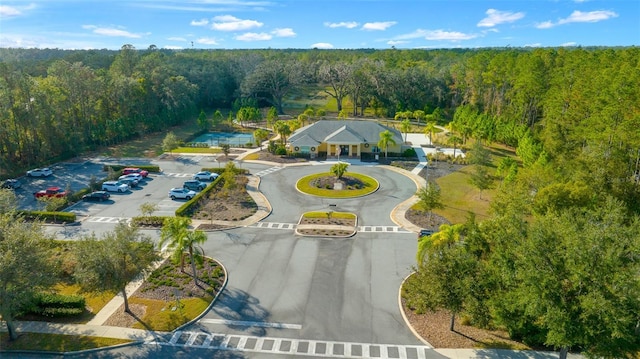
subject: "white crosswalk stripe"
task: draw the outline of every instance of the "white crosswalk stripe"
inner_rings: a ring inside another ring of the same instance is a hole
[[[275,166],[277,167],[273,167],[257,172],[255,175],[259,177],[265,176],[266,175],[280,170],[284,168],[285,167],[281,167]]]
[[[398,226],[361,226],[357,228],[357,232],[385,233],[396,233],[400,234],[413,233]],[[251,227],[270,229],[291,230],[295,230],[297,228],[297,224],[291,223],[267,222],[259,222]]]
[[[170,177],[184,178],[188,177],[192,177],[194,175],[191,173],[165,173],[165,176]]]
[[[401,227],[397,226],[361,226],[358,228],[358,232],[367,232],[388,233],[412,233],[412,232],[405,230]]]
[[[131,221],[131,218],[125,217],[96,217],[90,216],[85,219],[85,222],[98,223],[118,223],[121,221],[127,222]]]
[[[295,229],[297,225],[292,223],[286,223],[266,222],[259,222],[255,224],[255,227],[261,228],[278,229],[295,230]]]
[[[265,337],[230,334],[223,334],[199,332],[190,332],[176,331],[168,342],[155,342],[149,343],[170,346],[193,347],[208,349],[217,349],[241,351],[259,353],[282,354],[294,356],[307,356],[329,358],[379,358],[383,359],[392,358],[425,359],[432,350],[429,346],[417,345],[403,345],[345,342]]]

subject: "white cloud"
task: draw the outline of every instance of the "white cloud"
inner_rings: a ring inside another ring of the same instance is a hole
[[[426,37],[429,31],[421,29],[418,29],[411,33],[400,35],[399,35],[393,38],[396,40],[406,40],[411,39],[422,38]]]
[[[264,24],[255,20],[243,20],[235,17],[231,15],[221,15],[213,18],[214,21],[211,26],[213,30],[226,31],[242,31],[262,27]]]
[[[540,23],[536,24],[536,28],[541,29],[546,29],[551,28],[554,26],[555,26],[552,21],[547,21]]]
[[[398,22],[392,21],[388,21],[384,22],[376,22],[366,23],[362,26],[362,30],[374,31],[378,31],[385,30],[390,27],[396,24]]]
[[[295,37],[296,35],[296,33],[290,28],[279,28],[272,31],[270,33],[277,37]]]
[[[434,30],[432,31],[427,31],[425,38],[427,40],[441,40],[456,41],[467,40],[472,39],[478,36],[474,34],[467,34],[459,32],[452,32],[440,30]]]
[[[162,48],[172,50],[180,50],[184,48],[180,46],[166,45]]]
[[[350,29],[357,27],[359,24],[356,22],[352,21],[350,22],[340,22],[336,23],[326,22],[325,21],[324,26],[331,28],[340,28],[342,27]]]
[[[217,45],[219,44],[217,40],[214,38],[210,38],[206,37],[204,38],[200,38],[196,40],[196,43],[200,44],[211,45]]]
[[[141,38],[143,34],[138,34],[129,32],[121,29],[104,27],[100,27],[93,25],[82,25],[82,28],[89,30],[96,34],[101,35],[113,37],[139,38]]]
[[[36,8],[36,4],[30,4],[26,6],[16,6],[0,5],[0,18],[7,18],[14,17],[22,15],[24,11],[31,10]]]
[[[208,24],[210,22],[206,19],[203,19],[199,20],[192,20],[190,23],[191,26],[204,26]]]
[[[540,43],[534,43],[530,44],[525,44],[524,47],[540,47],[543,45]]]
[[[572,23],[577,23],[590,22],[590,23],[602,21],[612,18],[618,17],[618,14],[612,11],[602,10],[593,11],[587,12],[577,11],[572,12],[570,16],[566,18],[558,20],[558,22],[554,23],[551,21],[546,21],[542,23],[537,24],[536,27],[540,29],[545,29],[560,25]]]
[[[241,35],[236,36],[233,38],[239,41],[266,41],[271,40],[273,36],[267,33],[254,33],[248,32],[250,33],[245,33]]]
[[[598,11],[584,12],[578,11],[574,11],[568,18],[559,20],[559,24],[563,24],[577,22],[598,22],[619,16],[615,12],[603,10]]]
[[[577,43],[575,42],[567,42],[562,44],[559,46],[566,47],[570,47],[577,46]]]
[[[181,42],[189,41],[185,38],[181,37],[170,37],[168,38],[167,39],[167,40],[172,41],[183,41]]]
[[[487,17],[481,20],[477,25],[479,27],[492,27],[504,23],[510,23],[518,20],[524,17],[525,13],[521,12],[517,12],[501,11],[494,9],[488,9],[486,12]]]
[[[387,43],[388,45],[393,46],[409,43],[409,41],[401,40],[391,40],[387,41]]]
[[[334,47],[332,44],[328,43],[324,43],[320,42],[322,43],[316,43],[311,45],[311,48],[326,49],[333,49]]]

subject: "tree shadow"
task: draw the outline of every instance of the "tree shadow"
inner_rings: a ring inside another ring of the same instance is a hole
[[[225,320],[236,322],[242,322],[242,326],[232,323],[227,323],[226,326],[232,329],[249,333],[256,336],[262,336],[266,335],[267,327],[258,325],[269,320],[270,314],[265,308],[260,305],[259,300],[243,290],[227,287],[221,294],[211,311]],[[256,323],[256,325],[251,325],[251,323]]]

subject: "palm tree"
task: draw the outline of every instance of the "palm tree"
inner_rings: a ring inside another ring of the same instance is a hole
[[[201,264],[203,260],[203,255],[199,254],[201,253],[194,254],[194,245],[202,244],[207,240],[207,236],[203,231],[199,230],[193,231],[188,231],[184,241],[184,245],[188,248],[189,255],[194,282],[196,286],[199,286],[197,274],[196,269],[196,262]]]
[[[401,129],[405,136],[404,139],[405,144],[407,141],[407,135],[409,130],[411,130],[411,123],[409,119],[404,119],[401,123]]]
[[[286,121],[280,120],[279,120],[275,122],[274,127],[275,131],[281,136],[281,141],[283,145],[286,144],[286,139],[289,134],[291,134],[291,129],[289,125]]]
[[[385,158],[387,158],[388,152],[388,148],[389,144],[396,145],[396,143],[394,139],[393,138],[393,134],[389,130],[385,130],[379,134],[380,138],[379,142],[378,143],[378,147],[384,148],[385,150]]]
[[[463,143],[463,141],[459,136],[453,135],[449,137],[448,142],[453,145],[454,149],[453,157],[456,158],[456,155],[457,145]]]
[[[444,247],[450,247],[461,240],[461,233],[463,226],[462,224],[456,224],[454,225],[442,224],[437,232],[429,236],[420,237],[418,244],[417,259],[418,264],[422,264],[425,259],[430,255],[439,252]]]
[[[269,136],[269,132],[265,129],[259,128],[260,129],[256,129],[253,133],[254,139],[257,145],[259,146],[261,151],[262,151],[262,142],[266,140]]]
[[[170,217],[165,219],[161,232],[161,237],[159,243],[161,250],[167,244],[167,249],[171,254],[172,261],[175,263],[179,262],[181,271],[184,272],[184,254],[188,248],[186,244],[186,238],[188,234],[188,228],[191,223],[191,219],[184,217]]]
[[[338,180],[342,177],[347,170],[348,165],[350,164],[343,162],[338,162],[338,163],[332,166],[330,170],[336,176]]]
[[[435,131],[436,127],[434,122],[428,122],[425,127],[424,132],[424,134],[429,136],[430,144],[433,145],[432,136]]]

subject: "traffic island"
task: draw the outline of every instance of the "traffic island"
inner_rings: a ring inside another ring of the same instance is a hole
[[[345,238],[353,236],[357,233],[357,216],[353,213],[345,212],[323,211],[316,211],[314,212],[306,212],[301,216],[296,228],[296,234],[303,236],[316,237],[330,237]]]

